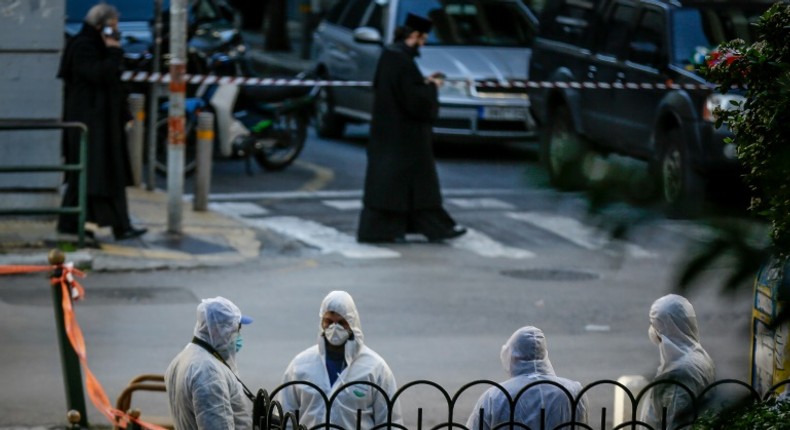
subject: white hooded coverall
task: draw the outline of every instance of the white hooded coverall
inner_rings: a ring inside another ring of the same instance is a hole
[[[696,315],[691,303],[682,296],[671,294],[657,299],[651,307],[649,314],[651,324],[659,338],[660,363],[655,380],[668,379],[682,383],[690,389],[695,396],[700,394],[703,389],[715,381],[715,372],[714,363],[700,343]],[[663,407],[667,407],[667,428],[672,429],[679,425],[690,421],[693,416],[693,399],[683,388],[667,383],[653,387],[647,394],[640,419],[655,428],[660,428]]]
[[[522,393],[516,404],[512,422],[522,424],[531,429],[541,429],[541,409],[545,410],[545,429],[551,429],[572,421],[572,402],[583,388],[579,382],[556,376],[548,356],[546,340],[542,331],[535,327],[527,326],[517,329],[502,348],[500,357],[504,368],[511,378],[501,383],[513,399],[520,391]],[[470,430],[484,429],[489,430],[500,424],[510,422],[511,406],[507,398],[499,388],[495,386],[488,389],[478,400],[466,424]],[[575,422],[587,423],[587,399],[584,395],[576,408]],[[537,384],[522,392],[524,387],[537,381],[550,381],[558,383],[569,391],[571,398],[557,386],[550,384]],[[483,408],[482,423],[479,415]]]
[[[361,410],[361,429],[369,429],[376,425],[387,422],[388,407],[384,395],[376,389],[368,385],[354,384],[339,391],[342,385],[357,381],[366,381],[378,385],[391,400],[398,388],[392,372],[383,358],[364,344],[364,338],[358,313],[352,297],[344,291],[333,291],[327,295],[320,306],[319,319],[319,331],[317,344],[297,354],[286,369],[283,379],[283,383],[294,381],[308,381],[320,387],[327,397],[337,394],[332,404],[330,412],[330,422],[348,430],[356,429],[357,410]],[[285,388],[276,394],[276,398],[281,404],[284,412],[299,413],[299,423],[309,428],[326,422],[326,407],[323,398],[311,387],[301,384],[296,384]],[[345,342],[345,355],[346,367],[331,386],[325,362],[326,346],[320,321],[328,310],[340,315],[348,322],[354,337]],[[400,424],[402,420],[399,405],[396,401],[392,413],[392,422]]]
[[[241,312],[237,306],[225,298],[217,297],[212,299],[204,299],[197,309],[197,321],[194,331],[194,336],[208,343],[220,354],[231,367],[229,368],[204,348],[191,342],[170,362],[165,374],[165,381],[170,403],[171,414],[176,430],[206,430],[229,429],[242,430],[252,428],[251,401],[245,395],[241,384],[235,375],[235,342],[241,319]]]

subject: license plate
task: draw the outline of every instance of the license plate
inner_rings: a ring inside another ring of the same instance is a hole
[[[522,107],[508,107],[490,106],[488,107],[482,107],[480,111],[480,118],[492,120],[509,120],[513,121],[520,120],[527,120],[527,109]]]

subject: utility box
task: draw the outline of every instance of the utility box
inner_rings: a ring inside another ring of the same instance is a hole
[[[0,120],[17,119],[60,120],[62,112],[62,83],[56,76],[64,39],[64,24],[65,2],[61,0],[0,0]],[[61,131],[0,131],[0,166],[41,165],[59,165],[61,157],[60,142]],[[58,189],[62,177],[61,173],[7,173],[0,175],[0,208],[57,207],[60,199]]]
[[[751,382],[754,389],[763,396],[774,385],[790,378],[790,345],[788,345],[788,322],[775,328],[769,326],[790,300],[790,260],[784,259],[772,258],[770,262],[762,267],[755,282],[752,327]],[[790,389],[786,385],[776,390],[780,393],[790,393]]]

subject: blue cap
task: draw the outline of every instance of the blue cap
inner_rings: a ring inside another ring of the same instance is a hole
[[[252,318],[248,316],[242,315],[240,320],[240,324],[246,325],[252,323],[253,321],[253,319]]]

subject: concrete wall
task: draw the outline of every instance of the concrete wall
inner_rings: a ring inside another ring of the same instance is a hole
[[[63,44],[64,0],[0,0],[0,119],[60,119],[62,106],[62,83],[55,77]],[[60,131],[0,131],[0,165],[60,164]],[[59,202],[57,191],[62,178],[60,173],[32,174],[14,174],[2,173],[0,177],[0,208],[35,206],[57,206]]]

